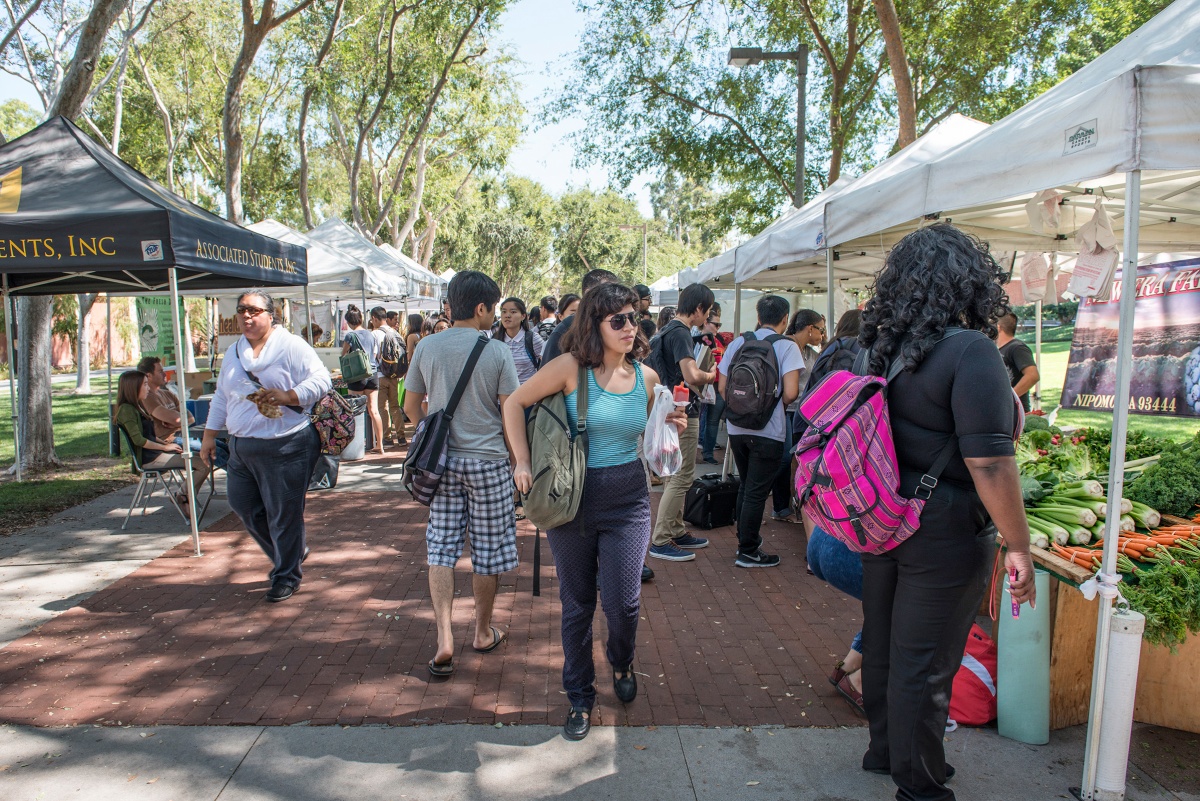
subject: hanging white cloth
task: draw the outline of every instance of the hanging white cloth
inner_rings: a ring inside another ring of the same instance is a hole
[[[1048,229],[1057,232],[1060,222],[1060,209],[1059,200],[1061,196],[1057,191],[1050,189],[1038,193],[1026,204],[1025,208],[1032,232],[1043,233]]]
[[[1104,300],[1108,300],[1116,264],[1119,258],[1116,238],[1113,232],[1110,219],[1103,205],[1102,199],[1098,197],[1095,202],[1095,211],[1092,220],[1080,227],[1076,234],[1076,243],[1079,249],[1079,254],[1068,290],[1081,298],[1089,297]]]

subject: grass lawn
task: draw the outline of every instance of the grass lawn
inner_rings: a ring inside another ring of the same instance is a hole
[[[108,455],[108,422],[106,381],[92,381],[93,395],[74,395],[68,385],[56,386],[52,396],[52,417],[54,425],[56,453],[66,464],[63,468],[34,476],[27,476],[28,480],[17,483],[7,473],[14,457],[9,393],[0,391],[0,535],[35,524],[65,509],[124,486],[136,479],[130,471],[128,456],[112,460]]]
[[[1042,408],[1048,412],[1058,406],[1068,362],[1073,325],[1044,330],[1041,368],[1042,378],[1040,395]],[[1200,422],[1192,419],[1153,415],[1130,414],[1130,429],[1144,432],[1150,435],[1178,440],[1191,439],[1200,429]],[[1063,410],[1059,412],[1057,419],[1059,424],[1075,426],[1098,427],[1112,427],[1112,413]],[[1034,348],[1033,334],[1023,332],[1021,338]]]

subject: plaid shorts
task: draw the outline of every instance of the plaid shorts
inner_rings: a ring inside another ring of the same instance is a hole
[[[472,568],[475,574],[494,575],[515,569],[518,565],[513,486],[510,464],[507,460],[490,461],[450,457],[446,469],[430,507],[430,518],[427,528],[427,564],[454,568],[463,551],[466,532],[470,531]]]

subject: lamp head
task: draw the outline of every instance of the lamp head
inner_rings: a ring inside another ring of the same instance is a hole
[[[735,47],[729,49],[728,64],[735,67],[743,67],[760,63],[762,59],[762,49],[758,47]]]

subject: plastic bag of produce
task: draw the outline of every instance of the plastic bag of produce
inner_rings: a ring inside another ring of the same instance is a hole
[[[650,468],[657,476],[664,477],[673,475],[681,469],[683,459],[677,430],[674,426],[667,423],[667,417],[675,408],[674,396],[671,389],[659,383],[655,390],[655,401],[645,429],[643,446],[645,455]]]

